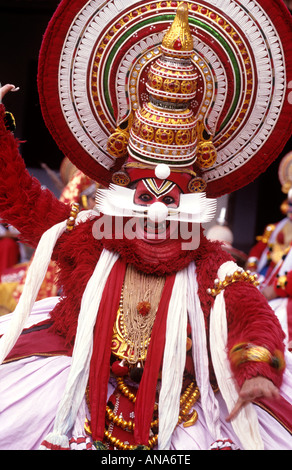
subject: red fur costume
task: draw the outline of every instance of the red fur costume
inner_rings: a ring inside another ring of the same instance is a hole
[[[53,255],[59,270],[59,286],[62,290],[62,299],[51,314],[53,323],[50,330],[57,338],[65,338],[65,348],[70,355],[73,346],[82,294],[103,248],[119,252],[121,263],[133,263],[139,270],[170,276],[185,267],[194,259],[196,265],[200,300],[205,319],[206,329],[208,333],[210,311],[214,298],[206,290],[213,286],[220,265],[232,258],[222,250],[219,243],[208,241],[201,233],[201,242],[199,248],[193,251],[179,251],[179,241],[173,240],[167,243],[162,243],[160,247],[148,245],[141,241],[129,242],[125,240],[96,240],[92,234],[93,219],[75,227],[73,231],[64,233],[57,243]],[[56,199],[50,191],[41,189],[39,182],[28,174],[18,150],[18,144],[11,133],[5,129],[3,122],[4,108],[1,104],[0,151],[0,214],[4,221],[16,227],[21,232],[21,240],[35,247],[43,233],[51,226],[69,217],[70,207]],[[237,282],[226,288],[224,293],[226,305],[228,328],[228,349],[239,343],[246,342],[263,345],[271,351],[284,351],[282,330],[273,312],[255,286],[243,282]],[[281,386],[283,370],[278,370],[263,362],[246,362],[232,370],[239,386],[247,379],[261,375],[273,381],[276,386]],[[283,399],[275,412],[291,430],[291,407]],[[192,360],[188,357],[186,365],[188,371],[193,372]],[[265,402],[267,407],[276,405]]]

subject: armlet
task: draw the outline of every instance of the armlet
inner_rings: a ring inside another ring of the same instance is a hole
[[[234,273],[226,275],[224,280],[220,282],[219,278],[215,279],[213,288],[207,288],[207,293],[215,297],[224,289],[228,286],[236,282],[243,281],[247,282],[257,287],[259,283],[257,274],[253,274],[248,270],[246,271],[239,267]]]

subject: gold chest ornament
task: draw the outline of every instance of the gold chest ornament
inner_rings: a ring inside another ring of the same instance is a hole
[[[118,375],[123,375],[129,372],[139,377],[143,369],[143,365],[146,359],[148,346],[150,342],[152,330],[165,281],[165,277],[161,277],[147,274],[137,271],[133,266],[129,265],[126,271],[120,302],[113,330],[112,343],[111,347],[113,355],[117,357],[121,362],[113,364],[112,371]]]

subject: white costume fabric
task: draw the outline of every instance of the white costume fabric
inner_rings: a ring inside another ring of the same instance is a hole
[[[42,357],[33,356],[4,364],[0,368],[0,448],[8,450],[35,450],[39,449],[43,440],[53,430],[56,413],[68,379],[72,358],[64,356]],[[181,425],[176,427],[171,437],[169,448],[173,450],[208,450],[214,441],[214,436],[210,430],[210,417],[201,399],[194,405],[198,413],[198,420],[193,426],[186,428]],[[271,450],[292,450],[292,441],[290,433],[271,416],[259,407],[252,405],[257,415],[259,422],[259,430],[264,449]],[[85,435],[84,424],[88,412],[84,398],[81,404],[74,427],[68,434],[70,449],[94,449],[90,436]],[[221,438],[232,440],[236,448],[243,449],[244,447],[236,435],[231,424],[224,421],[229,412],[219,391],[216,395],[218,415],[218,424],[221,429]],[[59,299],[55,297],[36,302],[25,327],[27,327],[50,318],[50,312]],[[292,376],[292,364],[291,353],[287,352],[286,357],[287,368],[285,372],[281,392],[286,400],[291,402]],[[12,314],[0,318],[0,334],[4,333]],[[112,378],[108,390],[108,396],[113,392],[116,383]]]

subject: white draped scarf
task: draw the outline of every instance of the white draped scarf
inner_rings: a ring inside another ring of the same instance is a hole
[[[67,224],[67,220],[53,226],[43,234],[40,240],[31,263],[27,272],[26,280],[22,294],[16,307],[12,315],[12,318],[5,333],[0,341],[0,365],[2,363],[15,344],[24,327],[26,321],[31,311],[37,297],[38,293],[47,271],[55,245],[58,239],[66,230]],[[82,211],[77,215],[76,223],[80,222],[97,215],[96,211]]]

